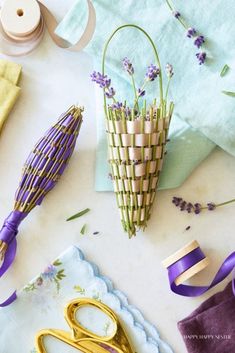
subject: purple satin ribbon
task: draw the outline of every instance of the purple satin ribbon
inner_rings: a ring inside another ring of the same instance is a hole
[[[187,296],[192,297],[199,296],[206,292],[215,286],[226,278],[235,268],[235,252],[231,253],[225,260],[218,271],[210,285],[206,286],[193,286],[181,284],[177,286],[175,283],[177,277],[196,264],[205,258],[205,256],[200,248],[198,247],[176,262],[168,267],[168,274],[171,290],[175,293],[183,296]],[[235,279],[233,276],[232,286],[234,295],[235,295]]]
[[[15,258],[17,246],[16,237],[18,233],[18,228],[21,222],[27,215],[28,214],[16,210],[10,213],[10,214],[4,222],[3,226],[0,232],[0,240],[1,240],[7,244],[7,249],[4,258],[3,262],[0,268],[0,277],[2,277],[7,271],[12,264]],[[0,304],[0,307],[4,307],[12,303],[17,298],[16,291],[7,299],[7,300]]]

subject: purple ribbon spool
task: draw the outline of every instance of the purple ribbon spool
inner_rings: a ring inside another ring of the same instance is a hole
[[[199,296],[203,294],[218,284],[226,278],[235,268],[235,252],[231,253],[224,261],[210,284],[206,286],[194,286],[182,284],[179,278],[188,271],[189,274],[191,269],[193,269],[190,274],[185,278],[189,278],[204,268],[203,265],[197,272],[197,264],[205,262],[206,257],[200,248],[198,243],[194,241],[186,246],[182,249],[165,260],[163,262],[163,266],[167,268],[169,281],[171,290],[175,293],[179,295],[191,297]],[[235,296],[235,279],[233,276],[232,284],[233,292]]]

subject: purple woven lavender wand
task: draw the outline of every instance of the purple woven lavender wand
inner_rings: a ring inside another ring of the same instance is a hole
[[[72,105],[72,107],[60,117],[58,122],[48,130],[46,134],[40,139],[31,152],[23,167],[22,177],[15,195],[15,200],[14,209],[6,219],[0,232],[0,252],[3,262],[0,268],[0,278],[8,269],[14,260],[16,252],[16,236],[18,232],[18,228],[21,222],[35,206],[40,205],[46,194],[53,188],[65,169],[73,152],[82,121],[82,113],[83,109]],[[7,305],[17,297],[15,292],[7,301],[0,305],[1,306]]]

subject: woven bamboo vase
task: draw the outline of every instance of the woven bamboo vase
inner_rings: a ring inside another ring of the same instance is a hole
[[[111,169],[111,174],[118,207],[120,212],[121,221],[124,229],[130,237],[135,236],[138,229],[145,229],[147,222],[150,217],[156,194],[160,173],[162,169],[165,150],[170,122],[173,110],[173,103],[170,103],[167,110],[167,104],[162,98],[157,105],[156,101],[147,107],[145,103],[141,110],[137,116],[134,107],[128,117],[123,111],[112,110],[106,103],[106,100],[104,95],[105,106],[106,130],[107,134],[109,162]],[[117,31],[125,27],[134,27],[143,30],[137,26],[133,25],[126,25],[117,29],[110,38],[107,43],[108,44]],[[104,51],[103,60],[103,75],[104,73],[104,65],[107,46]]]

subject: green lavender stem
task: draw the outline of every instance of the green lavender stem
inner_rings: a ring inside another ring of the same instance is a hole
[[[235,199],[232,199],[218,204],[215,204],[216,208],[219,207],[229,204],[235,202]],[[202,209],[207,209],[207,207],[202,207]]]
[[[177,20],[181,23],[183,27],[187,30],[189,26],[183,21],[181,17],[178,17]],[[173,6],[170,2],[169,0],[166,0],[166,2],[168,6],[172,13],[173,12],[175,11],[175,10]]]
[[[165,98],[165,102],[167,102],[168,94],[170,83],[171,78],[169,77],[166,89]]]
[[[140,27],[134,24],[127,24],[119,27],[114,31],[108,39],[104,47],[102,61],[102,73],[104,76],[105,70],[105,62],[107,50],[110,42],[116,33],[121,30],[129,27],[138,29],[139,30],[146,36],[150,43],[153,49],[156,61],[158,65],[160,71],[159,76],[159,81],[160,99],[162,106],[164,101],[163,96],[163,81],[162,76],[161,65],[156,46],[155,45],[153,41],[146,31]],[[104,104],[106,115],[107,113],[106,101],[106,97],[104,94]]]
[[[136,105],[139,112],[138,97],[136,88],[134,76],[133,74],[131,75],[133,90],[134,90],[135,100],[134,109],[135,107]]]
[[[149,81],[147,79],[142,86],[141,88],[141,92],[142,91],[145,89],[146,85]],[[140,97],[141,96],[137,96],[134,104],[134,108],[136,105],[136,103],[137,105]]]

